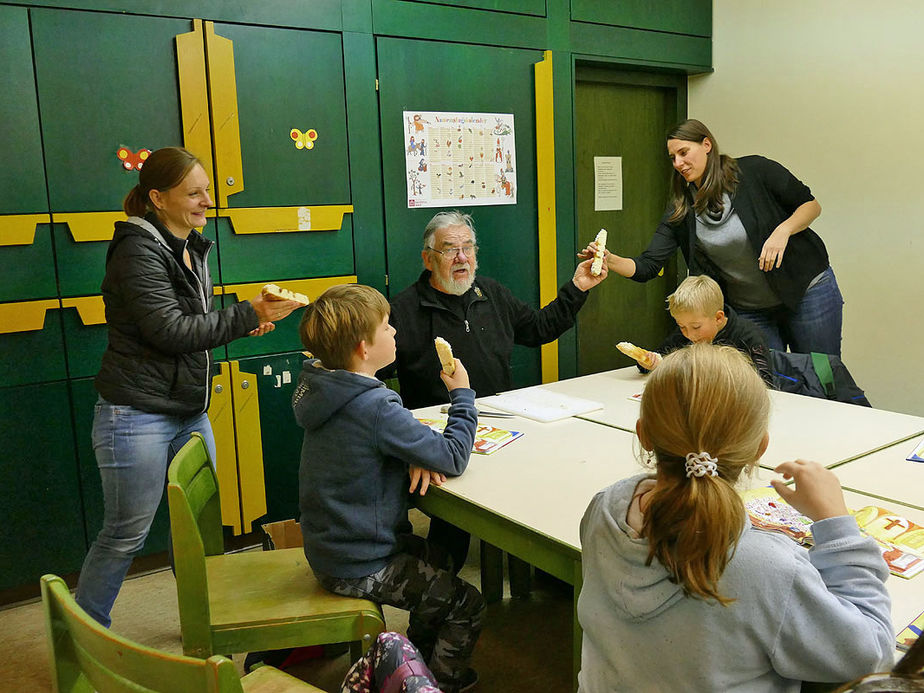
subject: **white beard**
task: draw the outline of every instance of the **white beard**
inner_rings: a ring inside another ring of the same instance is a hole
[[[437,283],[442,290],[449,294],[460,296],[467,292],[471,287],[475,278],[475,271],[477,268],[477,262],[471,262],[467,263],[458,263],[453,265],[450,270],[449,278],[445,279],[440,275],[434,274]],[[467,278],[463,280],[457,280],[452,277],[452,272],[458,269],[469,269],[469,274]]]

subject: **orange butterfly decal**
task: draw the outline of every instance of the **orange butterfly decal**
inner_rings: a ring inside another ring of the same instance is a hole
[[[124,168],[129,171],[141,169],[145,160],[150,156],[151,150],[145,148],[139,149],[136,153],[124,146],[120,146],[117,152],[117,156],[121,161]]]

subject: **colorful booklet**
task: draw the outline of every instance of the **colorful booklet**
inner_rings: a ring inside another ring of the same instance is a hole
[[[516,439],[522,436],[522,432],[501,429],[492,426],[479,424],[476,429],[475,439],[472,452],[480,454],[491,454]],[[439,432],[443,431],[447,422],[446,419],[417,418],[422,423]]]
[[[812,520],[798,512],[781,498],[772,486],[748,489],[741,494],[744,500],[745,507],[753,526],[762,529],[782,533],[803,546],[812,546],[811,528]]]
[[[924,612],[922,612],[903,630],[899,633],[896,639],[898,649],[905,651],[909,650],[911,647],[920,636],[924,627]]]
[[[909,461],[924,462],[924,439],[922,439],[911,453],[906,459]]]
[[[862,532],[877,542],[891,573],[902,578],[910,578],[924,571],[924,528],[884,508],[876,506],[866,506],[856,511],[852,511]],[[752,525],[759,528],[784,534],[803,546],[812,546],[811,520],[797,511],[782,499],[772,487],[760,487],[745,491],[741,494]]]

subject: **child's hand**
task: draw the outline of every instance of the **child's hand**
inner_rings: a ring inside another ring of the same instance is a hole
[[[454,358],[455,370],[451,376],[442,369],[439,374],[444,383],[449,391],[459,388],[470,388],[470,384],[468,374],[460,360]]]
[[[640,362],[643,368],[651,371],[661,363],[662,357],[658,352],[646,351],[646,356],[644,360]]]
[[[781,497],[798,511],[815,521],[849,514],[838,479],[832,471],[815,462],[798,459],[780,464],[774,471],[783,475],[784,479],[794,479],[795,489],[778,480],[772,480],[771,484]]]
[[[419,492],[421,496],[424,496],[431,483],[436,486],[440,486],[446,479],[445,475],[412,465],[409,468],[410,484],[409,491],[412,495],[418,487],[418,483],[420,488]]]

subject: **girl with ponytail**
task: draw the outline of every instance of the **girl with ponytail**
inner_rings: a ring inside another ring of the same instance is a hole
[[[770,401],[764,384],[747,358],[735,349],[699,343],[670,354],[648,378],[637,426],[638,438],[654,470],[610,486],[595,496],[581,523],[583,582],[577,610],[583,633],[579,691],[668,690],[723,691],[799,691],[802,680],[840,683],[891,663],[894,650],[889,597],[883,583],[888,572],[874,541],[861,536],[833,473],[816,463],[799,460],[781,463],[775,471],[796,482],[793,488],[778,480],[771,482],[783,498],[813,521],[814,547],[808,551],[782,536],[751,527],[736,486],[742,474],[749,474],[767,447]]]

